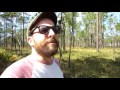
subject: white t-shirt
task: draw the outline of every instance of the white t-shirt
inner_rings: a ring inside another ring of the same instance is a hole
[[[56,61],[53,57],[52,61],[54,62],[50,65],[47,65],[40,62],[38,62],[38,60],[30,55],[16,62],[11,65],[1,74],[1,78],[63,78],[63,73],[60,68],[56,62]]]

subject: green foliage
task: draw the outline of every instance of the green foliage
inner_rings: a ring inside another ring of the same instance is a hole
[[[111,48],[100,49],[100,52],[98,53],[97,54],[95,49],[88,48],[84,49],[86,48],[75,48],[77,49],[72,49],[70,68],[68,66],[68,51],[64,51],[63,54],[63,60],[61,62],[61,67],[64,73],[65,78],[120,78],[120,49],[118,48],[117,48],[115,53],[114,54]],[[115,56],[115,59],[112,57]],[[58,58],[57,54],[56,57],[57,58]]]
[[[116,28],[117,31],[120,31],[120,23],[117,23]]]
[[[79,59],[75,60],[72,60],[71,64],[71,68],[68,68],[67,61],[63,60],[61,64],[64,74],[65,78],[119,78],[120,76],[120,57],[118,61],[115,61],[102,58],[94,57],[89,57],[87,58],[83,61]]]
[[[5,69],[5,68],[15,61],[19,59],[21,57],[19,57],[11,52],[5,51],[7,50],[0,49],[0,75]]]
[[[120,48],[115,49],[115,53],[112,52],[114,51],[110,48],[108,48],[100,49],[100,52],[98,53],[96,53],[96,50],[92,48],[76,48],[72,49],[71,55],[70,68],[68,66],[69,47],[68,49],[67,47],[66,51],[63,51],[63,59],[60,61],[61,67],[63,71],[65,78],[120,78]],[[24,57],[28,55],[30,51],[29,50],[25,50],[23,51],[24,53],[21,57],[17,55],[12,52],[7,51],[2,49],[0,49],[0,75],[9,65],[17,60],[18,60],[22,57]],[[55,58],[59,59],[59,54],[57,54],[56,53]],[[114,59],[113,57],[114,55]]]

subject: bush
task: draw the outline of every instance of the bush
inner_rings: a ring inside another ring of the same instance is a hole
[[[82,60],[76,59],[78,60],[72,60],[71,62],[71,66],[72,67],[68,68],[68,61],[67,59],[65,63],[65,61],[61,63],[63,64],[61,64],[66,79],[67,78],[119,78],[120,76],[120,60],[115,60],[117,61],[105,59],[103,58],[96,57],[92,56],[94,57],[89,57],[84,59],[84,61]]]
[[[15,61],[18,60],[19,57],[16,55],[15,55],[11,52],[10,52],[0,49],[0,74],[11,64]]]

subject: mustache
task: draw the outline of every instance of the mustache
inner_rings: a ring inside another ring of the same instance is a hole
[[[52,43],[58,43],[58,41],[54,38],[53,37],[49,39],[45,42]]]

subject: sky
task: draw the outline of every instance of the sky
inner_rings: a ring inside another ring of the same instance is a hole
[[[120,12],[112,12],[109,14],[113,13],[114,14],[113,16],[119,23],[120,21]],[[77,22],[82,20],[81,13],[80,11],[79,13],[79,17],[77,17]],[[30,12],[31,17],[32,17],[38,12]],[[107,22],[106,24],[108,24]]]
[[[117,20],[120,20],[120,12],[110,12],[115,14],[113,15],[116,16]],[[31,16],[31,17],[35,15],[37,12],[29,12]],[[81,20],[80,15],[79,16],[77,19],[79,22]],[[80,11],[79,14],[81,14]]]
[[[114,14],[113,16],[119,23],[120,21],[120,12],[112,12],[109,14],[113,13]],[[81,13],[80,11],[79,13],[79,17],[77,17],[77,22],[81,21],[82,20]],[[31,14],[30,18],[31,18],[38,12],[29,12],[30,16]],[[106,25],[108,25],[108,22],[106,22]]]
[[[37,12],[29,12],[30,16],[31,14],[30,18],[34,16]]]
[[[114,12],[115,15],[118,21],[119,20],[120,22],[120,12]]]

